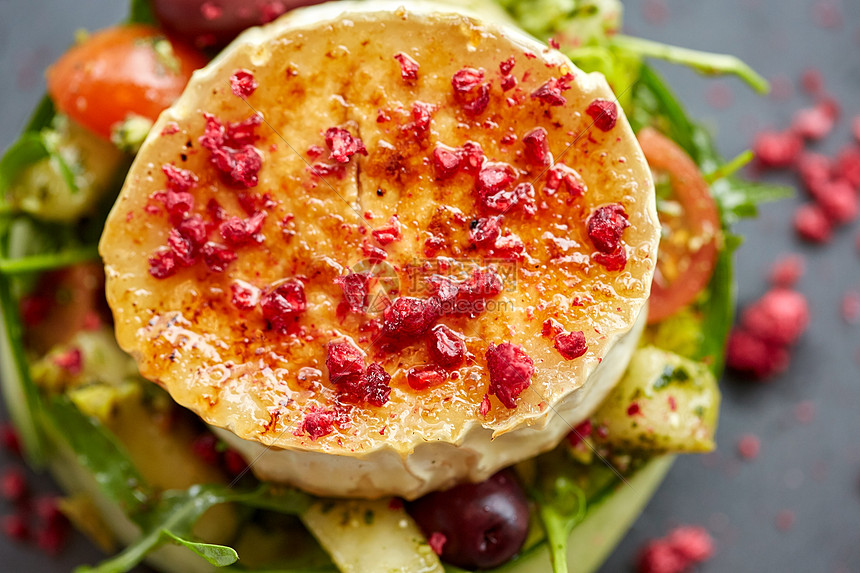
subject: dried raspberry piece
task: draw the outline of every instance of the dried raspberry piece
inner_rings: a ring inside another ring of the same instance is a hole
[[[480,144],[472,141],[467,141],[458,151],[462,161],[461,167],[467,174],[476,175],[485,163],[486,157]]]
[[[524,257],[526,248],[521,238],[515,234],[509,234],[497,238],[493,246],[493,253],[500,258],[507,260],[520,260]]]
[[[303,284],[299,280],[291,279],[281,283],[261,296],[261,306],[264,318],[269,322],[274,330],[282,333],[286,333],[290,325],[298,315],[306,311],[306,298]]]
[[[546,182],[543,188],[544,193],[549,196],[553,195],[560,189],[564,187],[571,199],[584,195],[587,189],[583,179],[577,171],[563,163],[559,162],[551,167],[547,172],[546,177]]]
[[[713,541],[709,533],[703,527],[686,525],[677,527],[668,535],[667,540],[675,549],[679,553],[689,561],[699,563],[709,559],[713,556],[714,552]]]
[[[224,272],[231,262],[236,261],[237,255],[232,249],[214,242],[206,242],[201,249],[204,262],[209,269],[214,272]]]
[[[4,516],[0,522],[0,528],[5,535],[9,538],[16,541],[23,541],[29,538],[30,532],[27,522],[26,516],[21,513]]]
[[[194,199],[191,193],[184,191],[176,191],[168,189],[162,196],[165,204],[166,209],[172,221],[180,221],[184,215],[192,210],[194,205]]]
[[[358,273],[350,273],[346,275],[335,278],[334,282],[341,287],[345,301],[349,309],[355,312],[365,312],[368,304],[369,286],[371,275],[365,271]]]
[[[447,378],[447,374],[437,366],[433,365],[427,365],[423,366],[418,366],[410,368],[407,372],[407,382],[412,389],[421,391],[431,387],[437,386],[443,383]]]
[[[831,160],[825,156],[815,153],[806,152],[801,155],[796,162],[798,173],[806,188],[810,190],[815,189],[830,181],[833,170],[833,165]]]
[[[612,129],[616,125],[618,114],[616,103],[608,100],[597,98],[591,102],[586,109],[586,113],[593,118],[593,124],[602,131],[606,132]]]
[[[839,179],[815,188],[813,195],[815,199],[829,219],[836,224],[844,224],[853,221],[860,211],[860,205],[858,205],[858,197],[850,183],[843,179]]]
[[[374,245],[369,242],[365,240],[362,244],[361,247],[363,255],[371,261],[378,261],[385,260],[388,256],[387,252],[383,249]]]
[[[542,329],[541,334],[545,337],[554,337],[560,334],[564,331],[564,327],[560,322],[555,319],[550,317],[545,320],[542,325]]]
[[[53,359],[53,363],[60,368],[72,375],[77,375],[82,372],[83,364],[83,357],[79,348],[71,348],[57,355]]]
[[[470,242],[475,245],[481,247],[485,247],[491,245],[499,236],[501,232],[501,216],[481,218],[475,221],[470,225],[469,238]]]
[[[384,405],[389,401],[391,392],[390,383],[391,377],[379,363],[371,363],[368,367],[363,377],[363,393],[362,397],[363,401],[375,406],[380,407]]]
[[[742,314],[741,323],[746,331],[769,343],[780,345],[786,345],[793,344],[807,328],[809,321],[809,307],[806,299],[801,293],[782,288],[777,288],[768,292],[752,305],[748,306]]]
[[[348,130],[338,127],[330,127],[324,134],[326,146],[331,150],[329,158],[341,163],[347,163],[352,156],[358,153],[366,156],[368,153],[361,139],[354,137]]]
[[[419,64],[412,58],[408,55],[402,52],[394,55],[394,59],[397,60],[400,66],[401,76],[404,81],[409,82],[414,82],[418,77]]]
[[[181,234],[178,229],[174,228],[169,231],[168,238],[168,245],[174,256],[175,261],[181,266],[186,267],[193,265],[196,261],[197,253],[196,247],[185,237]]]
[[[591,436],[593,429],[592,423],[590,419],[587,419],[578,425],[568,434],[567,439],[571,447],[575,447],[581,443],[587,438]]]
[[[452,86],[456,94],[460,95],[464,95],[469,93],[482,84],[484,80],[484,70],[465,67],[455,73],[452,79]]]
[[[486,162],[480,169],[477,176],[476,186],[476,190],[481,201],[485,202],[488,197],[495,195],[508,187],[516,180],[517,176],[516,172],[513,167],[506,163],[496,162]]]
[[[506,213],[518,205],[522,205],[524,211],[528,214],[532,215],[536,213],[535,196],[534,186],[528,182],[524,182],[519,184],[510,191],[500,191],[496,194],[485,197],[483,204],[487,209],[501,213]]]
[[[182,220],[176,227],[177,232],[184,238],[185,238],[194,249],[199,249],[206,242],[208,231],[206,224],[200,215],[195,214]]]
[[[162,170],[167,179],[167,186],[169,190],[180,192],[187,192],[196,187],[198,182],[197,176],[189,170],[176,167],[173,164],[162,164]]]
[[[476,316],[485,310],[487,301],[501,293],[504,287],[503,279],[494,269],[480,269],[473,272],[469,279],[458,285],[456,299],[455,312],[472,316]]]
[[[752,460],[758,457],[760,450],[760,439],[756,436],[751,434],[747,434],[738,439],[737,448],[738,452],[741,457],[747,460]]]
[[[820,70],[816,68],[807,68],[802,72],[801,79],[801,87],[810,95],[816,96],[822,94],[824,89],[824,83],[823,76]]]
[[[259,86],[258,82],[256,81],[252,72],[244,69],[238,69],[230,76],[231,91],[236,97],[245,98],[250,97]]]
[[[480,86],[477,93],[473,99],[463,105],[464,111],[469,115],[476,116],[481,114],[488,108],[490,97],[490,83],[485,83]]]
[[[444,180],[454,176],[459,171],[461,163],[461,156],[456,150],[440,145],[435,148],[433,154],[433,159],[436,176],[439,180]]]
[[[69,529],[65,521],[48,527],[43,528],[36,533],[36,543],[39,548],[47,554],[51,556],[57,555],[65,545],[68,539]]]
[[[764,167],[773,168],[789,167],[793,164],[803,149],[803,139],[791,131],[782,132],[766,131],[758,134],[753,143],[753,150],[760,165]]]
[[[593,255],[594,261],[601,265],[609,271],[619,271],[625,268],[627,260],[627,252],[624,246],[622,244],[614,253],[597,253]]]
[[[495,395],[509,409],[516,408],[516,399],[531,383],[531,378],[535,372],[534,363],[522,347],[508,342],[497,345],[491,343],[486,353],[487,366],[490,378],[489,393]]]
[[[543,166],[552,163],[552,155],[550,151],[547,135],[547,130],[542,127],[537,127],[526,133],[522,138],[525,151],[525,157],[528,162],[536,165]]]
[[[28,494],[27,480],[24,472],[19,466],[13,466],[5,469],[0,477],[0,495],[6,500],[14,502],[23,500]]]
[[[404,131],[410,132],[417,138],[422,137],[429,129],[433,113],[436,111],[436,106],[428,103],[420,102],[414,102],[411,109],[412,121],[407,124],[403,127]]]
[[[384,246],[396,241],[400,240],[402,236],[401,231],[401,226],[396,214],[389,219],[388,225],[372,231],[372,235],[380,244]]]
[[[588,349],[585,336],[582,331],[576,331],[565,334],[559,334],[555,337],[554,346],[566,360],[571,360],[583,356]]]
[[[501,80],[500,85],[503,92],[507,92],[515,88],[518,84],[517,78],[513,75],[505,75]]]
[[[157,279],[165,279],[175,274],[178,269],[174,253],[168,249],[164,249],[156,252],[149,259],[149,271],[150,275]]]
[[[771,268],[769,278],[772,283],[776,286],[783,287],[790,287],[795,285],[805,272],[805,263],[803,257],[799,255],[788,255],[777,260]]]
[[[248,243],[255,240],[259,242],[260,239],[259,234],[262,228],[263,223],[268,214],[264,211],[260,211],[245,220],[238,217],[231,217],[219,225],[219,232],[222,237],[229,245],[237,247]]]
[[[343,341],[332,342],[328,344],[327,351],[326,366],[329,372],[329,378],[333,383],[338,384],[344,382],[348,378],[361,376],[365,370],[365,360],[364,353],[358,348],[348,341],[342,340]]]
[[[771,344],[743,330],[735,329],[731,333],[727,343],[726,356],[727,365],[734,370],[750,374],[756,378],[763,379],[781,373],[787,369],[789,361],[789,355],[787,349],[778,345]]]
[[[231,302],[237,308],[243,310],[249,310],[255,308],[260,301],[261,293],[260,289],[249,283],[241,280],[236,280],[231,286]]]
[[[570,89],[570,84],[574,79],[572,74],[568,74],[560,78],[552,78],[535,90],[531,95],[532,98],[538,99],[551,106],[561,106],[565,104],[567,100],[562,94],[562,92]]]
[[[447,541],[447,537],[443,533],[439,532],[433,532],[428,539],[428,544],[433,551],[436,555],[441,556],[445,545]]]
[[[430,355],[435,363],[440,366],[448,368],[458,366],[463,362],[466,352],[466,346],[463,340],[463,335],[454,331],[445,325],[437,325],[432,330],[429,349]]]
[[[703,561],[711,557],[713,553],[713,542],[710,536],[704,529],[697,527],[684,526],[677,529],[680,533],[673,537],[672,533],[664,539],[651,541],[641,550],[637,558],[637,573],[686,573],[696,563]]]
[[[855,146],[851,146],[843,149],[837,157],[835,171],[838,176],[846,180],[857,189],[860,189],[860,147]]]
[[[243,188],[248,188],[256,186],[258,182],[258,174],[262,166],[262,153],[252,145],[257,139],[255,130],[262,122],[262,117],[256,114],[241,122],[230,124],[226,127],[213,115],[205,113],[206,125],[204,133],[199,139],[202,146],[210,152],[210,161],[222,175],[226,182],[236,187]]]
[[[383,332],[390,337],[408,337],[421,336],[430,329],[441,314],[441,305],[438,299],[421,299],[413,297],[399,297],[383,312]]]
[[[170,122],[165,125],[160,134],[163,138],[165,136],[169,136],[177,133],[180,131],[180,127],[178,123],[174,121],[175,122]]]
[[[483,397],[479,407],[479,413],[483,418],[488,414],[491,408],[491,404],[490,402],[489,395],[485,394]]]
[[[315,406],[311,406],[306,412],[304,417],[297,430],[298,436],[307,433],[313,441],[332,433],[337,416],[333,410]]]
[[[621,245],[621,238],[624,231],[629,225],[627,213],[622,205],[616,203],[597,208],[588,219],[587,228],[588,236],[599,251],[606,254],[615,254]]]
[[[516,65],[516,59],[513,55],[499,63],[499,68],[500,72],[503,76],[510,74]]]
[[[820,206],[816,204],[805,204],[796,209],[794,219],[794,226],[797,233],[805,239],[813,242],[822,243],[829,241],[832,233],[832,225],[824,212]]]
[[[22,455],[22,451],[21,442],[17,431],[11,423],[4,423],[0,424],[0,442],[6,450],[9,453],[19,457]]]
[[[829,134],[834,127],[836,118],[832,107],[824,104],[819,104],[814,107],[801,109],[796,112],[792,120],[791,129],[793,132],[806,139],[815,140],[820,140]]]

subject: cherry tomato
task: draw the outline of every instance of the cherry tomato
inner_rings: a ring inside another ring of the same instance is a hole
[[[661,180],[668,184],[669,197],[663,197],[663,207],[658,209],[663,230],[649,304],[649,323],[659,322],[692,302],[707,285],[713,273],[717,260],[720,223],[717,207],[706,182],[694,161],[675,143],[654,129],[645,128],[638,135],[638,140],[660,187]]]
[[[289,10],[300,7],[319,3],[324,0],[152,0],[153,10],[160,23],[167,29],[194,43],[199,48],[222,47],[247,28],[269,22]]]
[[[181,94],[193,71],[207,64],[206,58],[187,44],[173,40],[168,41],[159,29],[146,26],[119,26],[96,32],[64,54],[47,72],[48,91],[58,109],[100,136],[109,138],[114,125],[125,120],[130,113],[154,120]]]

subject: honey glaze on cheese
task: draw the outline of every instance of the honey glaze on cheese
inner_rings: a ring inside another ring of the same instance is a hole
[[[238,437],[282,450],[363,458],[379,450],[403,461],[400,471],[409,474],[409,458],[428,445],[456,448],[468,444],[480,472],[463,468],[423,474],[409,483],[317,487],[320,493],[357,495],[414,494],[461,477],[476,477],[550,447],[612,387],[630,354],[617,352],[612,376],[593,376],[599,364],[636,321],[648,296],[659,230],[650,173],[628,125],[603,78],[578,71],[562,55],[520,35],[464,16],[422,11],[376,11],[341,2],[345,14],[333,15],[330,7],[306,10],[245,34],[191,81],[183,97],[159,120],[137,158],[107,225],[101,244],[119,343],[137,359],[143,375],[165,387],[176,401]],[[527,431],[530,444],[494,457],[491,436]],[[273,466],[262,477],[298,478]],[[552,422],[553,411],[564,411],[566,419]]]

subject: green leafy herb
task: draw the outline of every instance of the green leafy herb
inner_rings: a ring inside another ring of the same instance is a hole
[[[50,97],[46,94],[42,98],[32,114],[24,130],[24,133],[33,132],[38,132],[50,126],[56,114],[56,109]]]
[[[191,541],[183,538],[164,528],[161,532],[161,537],[174,543],[185,547],[205,559],[211,564],[217,567],[224,567],[235,563],[238,559],[238,554],[233,548],[221,545],[203,543]]]
[[[151,7],[149,0],[131,0],[129,15],[127,21],[130,24],[141,24],[156,25],[158,24]]]
[[[0,274],[9,275],[15,275],[42,272],[66,267],[89,261],[98,260],[99,256],[97,245],[88,245],[83,247],[69,248],[54,253],[48,252],[20,258],[0,258]]]
[[[533,494],[538,502],[538,513],[547,536],[554,573],[567,573],[567,544],[570,533],[576,525],[585,518],[587,506],[585,492],[566,476],[558,474],[552,481],[541,490]]]
[[[731,160],[720,167],[710,172],[703,175],[704,179],[709,185],[725,177],[733,175],[753,160],[755,156],[751,150],[746,150]]]
[[[5,194],[26,167],[50,156],[50,152],[43,138],[39,132],[25,132],[17,141],[10,146],[0,161],[0,194]]]
[[[148,486],[114,436],[97,421],[85,415],[66,397],[55,397],[46,404],[47,413],[55,426],[56,438],[65,441],[74,453],[79,463],[88,470],[98,483],[101,490],[117,503],[132,520],[140,524],[139,516],[153,493]]]

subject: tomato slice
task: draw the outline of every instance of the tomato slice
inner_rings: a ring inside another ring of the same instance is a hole
[[[692,302],[707,285],[715,269],[721,227],[717,207],[706,182],[694,161],[675,143],[654,129],[645,127],[637,137],[658,184],[658,212],[663,230],[649,304],[649,323],[659,322]],[[668,192],[666,197],[659,197],[662,185]]]
[[[112,126],[134,114],[154,120],[181,94],[193,71],[206,65],[207,59],[193,48],[177,40],[167,40],[161,30],[151,26],[132,25],[114,27],[94,33],[81,43],[72,47],[47,72],[48,92],[58,109],[100,136],[110,138]]]

